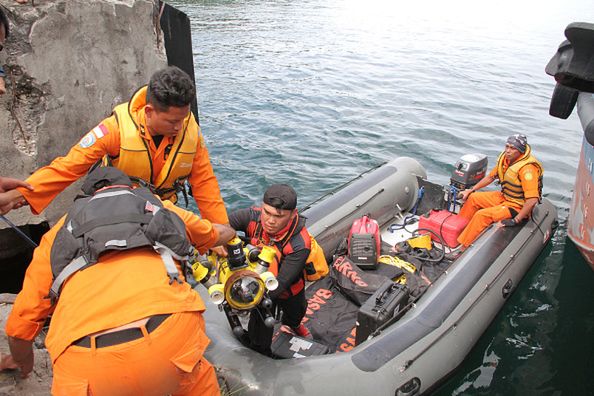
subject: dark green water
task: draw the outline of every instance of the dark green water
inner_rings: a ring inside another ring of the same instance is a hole
[[[378,163],[400,156],[413,156],[425,166],[432,181],[447,182],[454,163],[463,153],[486,153],[492,166],[509,133],[525,133],[545,168],[544,193],[558,208],[561,225],[550,245],[544,250],[511,298],[454,375],[437,391],[437,395],[594,395],[594,275],[566,236],[566,224],[582,135],[576,114],[563,121],[548,116],[548,105],[555,81],[544,73],[544,67],[562,40],[565,26],[574,21],[594,22],[594,4],[589,0],[550,1],[442,2],[435,0],[418,2],[325,0],[285,1],[170,1],[191,16],[201,124],[225,200],[230,210],[257,203],[267,184],[284,181],[296,187],[303,205]]]

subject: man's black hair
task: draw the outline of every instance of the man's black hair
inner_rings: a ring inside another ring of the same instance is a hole
[[[151,77],[148,85],[147,96],[147,102],[156,106],[158,110],[165,111],[171,106],[176,107],[181,107],[189,105],[194,98],[196,93],[193,81],[188,74],[177,67],[173,66],[169,66],[154,73]]]
[[[2,8],[0,6],[0,25],[3,26],[4,26],[5,34],[5,38],[8,38],[9,36],[9,22],[7,17],[4,12]]]

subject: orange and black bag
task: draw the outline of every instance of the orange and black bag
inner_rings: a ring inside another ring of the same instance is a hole
[[[311,250],[306,262],[305,267],[304,273],[306,281],[315,281],[323,278],[329,273],[329,269],[325,255],[323,249],[317,242],[314,237],[310,233],[311,243]]]

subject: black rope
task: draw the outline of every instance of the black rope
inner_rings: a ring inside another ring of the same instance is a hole
[[[37,248],[38,246],[33,240],[22,231],[14,224],[4,216],[0,214],[0,218],[5,222],[21,237],[30,245],[34,248]]]

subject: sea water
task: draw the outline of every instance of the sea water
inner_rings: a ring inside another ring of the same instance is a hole
[[[564,37],[563,31],[570,22],[594,22],[594,5],[591,0],[546,1],[526,0],[475,1],[321,0],[266,0],[220,1],[169,1],[190,15],[200,122],[228,210],[257,204],[268,184],[282,182],[294,185],[302,206],[373,166],[398,156],[413,156],[425,166],[432,181],[447,183],[455,161],[466,153],[485,153],[492,167],[509,134],[524,133],[545,168],[544,195],[559,208],[560,229],[457,372],[435,393],[439,395],[581,395],[594,393],[594,275],[567,237],[566,225],[583,133],[575,113],[566,121],[548,116],[548,108],[555,81],[543,71]]]

